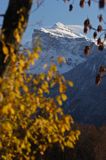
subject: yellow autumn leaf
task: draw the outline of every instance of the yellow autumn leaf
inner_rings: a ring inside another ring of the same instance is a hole
[[[78,140],[79,139],[80,131],[78,129],[76,132],[76,139]]]
[[[71,81],[68,81],[68,85],[71,87],[75,86],[73,85],[75,84]]]
[[[3,105],[2,112],[4,114],[15,114],[15,112],[13,108],[12,109],[12,104],[10,103],[8,104],[4,106]]]
[[[15,29],[14,33],[14,37],[18,43],[19,43],[21,39],[21,35],[20,37],[18,29]]]
[[[16,62],[16,55],[14,53],[11,58],[12,61],[15,62]]]
[[[50,136],[48,136],[48,140],[50,144],[52,141],[52,140]]]
[[[66,85],[64,83],[60,83],[59,90],[60,93],[64,93],[66,90]]]
[[[21,59],[19,62],[21,67],[24,67],[25,63],[24,60]]]
[[[26,92],[28,92],[29,89],[28,88],[26,85],[23,85],[23,90]]]
[[[37,60],[39,58],[39,54],[36,52],[31,53],[33,54],[33,58]]]
[[[66,144],[65,145],[70,148],[74,148],[74,146],[72,142],[68,141],[64,143]]]
[[[39,107],[40,104],[40,99],[37,95],[36,100],[36,102]]]
[[[26,148],[26,146],[24,142],[21,143],[21,147],[22,149]]]
[[[73,143],[75,142],[77,138],[73,135],[73,134],[69,136],[69,141]]]
[[[61,130],[62,134],[63,133],[65,132],[65,128],[64,125],[62,125]]]
[[[10,46],[10,53],[14,54],[14,47],[12,46]]]
[[[51,65],[50,69],[52,72],[56,72],[57,70],[57,68],[55,64]]]
[[[43,91],[40,87],[38,90],[38,94],[43,94]]]
[[[22,30],[23,28],[22,27],[22,23],[20,21],[18,24],[18,29]]]
[[[21,111],[24,111],[25,109],[25,107],[22,103],[20,106]]]
[[[25,19],[23,15],[22,14],[20,21],[23,22],[24,22]]]
[[[66,101],[67,99],[67,95],[65,94],[61,94],[61,97],[63,101]]]
[[[39,77],[40,77],[41,80],[44,80],[45,78],[45,74],[44,73],[40,73]]]
[[[60,96],[57,96],[56,99],[59,105],[61,106],[62,105],[62,101]]]
[[[57,59],[57,61],[59,64],[63,64],[61,63],[65,62],[65,60],[63,56],[59,56]]]
[[[2,124],[3,129],[6,131],[11,131],[12,130],[12,126],[10,122],[6,122]]]
[[[5,46],[7,45],[3,45],[3,49],[2,47],[3,52],[5,55],[9,55],[9,51],[7,47]]]
[[[39,82],[35,79],[34,78],[33,83],[36,85],[38,85]]]

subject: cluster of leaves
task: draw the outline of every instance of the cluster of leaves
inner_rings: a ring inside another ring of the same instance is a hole
[[[93,37],[96,41],[97,42],[98,50],[102,51],[104,48],[104,43],[106,39],[106,33],[104,32],[106,32],[103,28],[101,23],[104,22],[103,16],[100,14],[98,17],[99,22],[100,24],[96,27],[98,28],[93,28],[90,22],[89,18],[87,18],[84,22],[84,33],[86,34],[90,29],[94,30]],[[89,55],[90,54],[90,50],[91,46],[86,46],[84,50],[85,55]]]
[[[70,81],[66,81],[63,76],[62,76],[57,73],[57,67],[53,64],[46,73],[42,73],[36,76],[28,75],[26,71],[30,68],[30,65],[35,63],[35,62],[39,57],[40,48],[38,46],[32,53],[26,49],[26,56],[22,53],[16,54],[14,53],[14,49],[11,45],[9,51],[4,42],[3,50],[8,58],[8,53],[11,57],[11,60],[7,70],[3,77],[0,78],[0,138],[0,160],[6,159],[10,160],[17,159],[24,159],[28,160],[30,159],[34,159],[37,152],[43,155],[47,148],[51,147],[53,144],[58,143],[63,150],[65,146],[72,148],[78,139],[80,132],[77,130],[72,129],[73,120],[70,115],[64,115],[63,111],[61,107],[62,103],[67,100],[66,89],[67,89],[67,85],[72,87],[73,83]],[[51,88],[55,87],[58,84],[59,94],[54,97],[49,96]]]
[[[80,7],[82,7],[83,8],[86,2],[87,4],[88,2],[89,7],[91,4],[91,0],[86,1],[84,0],[80,0],[80,4],[79,2]],[[73,5],[75,0],[71,0],[73,1],[69,4],[69,11],[72,11],[73,9]],[[65,3],[70,2],[70,0],[63,0]]]
[[[103,24],[105,24],[105,22],[102,14],[98,15],[100,16],[97,16],[99,23],[97,27],[98,28],[94,28],[91,23],[89,18],[85,19],[84,24],[84,30],[83,30],[85,34],[89,32],[88,31],[92,29],[94,31],[93,36],[94,40],[95,40],[98,47],[98,50],[102,51],[104,48],[104,43],[106,39],[106,31],[103,27]],[[106,76],[106,67],[102,65],[101,67],[100,65],[99,72],[96,76],[96,78],[95,82],[98,86],[100,84],[102,79],[104,76],[105,74]],[[89,55],[90,53],[90,49],[91,49],[93,44],[89,45],[91,46],[85,46],[84,53],[85,55]],[[104,8],[106,1],[104,0],[99,0],[98,3],[100,9],[103,8]],[[85,4],[85,0],[80,0],[80,7],[82,7],[83,8]],[[92,1],[90,0],[88,0],[88,5],[90,6]]]
[[[85,19],[84,24],[83,23],[84,27],[83,31],[86,35],[90,30],[93,30],[94,31],[93,36],[93,37],[96,42],[98,49],[98,50],[103,51],[104,47],[104,44],[106,40],[106,29],[103,28],[103,24],[106,24],[105,20],[104,19],[102,14],[101,14],[97,16],[99,23],[97,27],[98,28],[94,28],[91,23],[89,18]],[[99,72],[96,76],[96,80],[95,81],[96,85],[98,85],[102,82],[101,81],[104,77],[105,74],[106,76],[106,67],[102,65],[101,67],[100,65]],[[79,2],[79,6],[82,8],[84,8],[86,4],[90,7],[93,0],[80,0]],[[88,56],[89,54],[90,56],[91,51],[90,53],[91,48],[92,50],[93,44],[92,42],[90,46],[89,45],[85,46],[84,50],[84,54]],[[97,0],[98,6],[100,9],[104,8],[104,7],[106,3],[106,1],[104,0],[99,0],[98,2]],[[73,7],[74,0],[73,1],[70,5],[69,3],[69,11],[72,11]],[[65,3],[71,1],[69,0],[64,0]]]
[[[97,127],[93,125],[89,125],[83,124],[85,125],[77,124],[77,128],[79,128],[81,132],[81,134],[79,140],[76,144],[74,149],[65,148],[65,151],[63,152],[60,150],[58,146],[54,147],[52,150],[48,150],[46,154],[47,155],[43,157],[44,159],[45,160],[54,160],[54,154],[55,156],[55,160],[88,160],[105,160],[106,158],[106,126],[98,127]]]
[[[88,1],[84,0],[80,0],[80,7],[82,7],[83,8],[87,2],[88,6],[91,6],[91,2],[95,0],[87,0]],[[106,1],[104,0],[100,0],[98,1],[97,2],[99,6],[99,8],[104,8]],[[95,2],[96,2],[96,1],[95,1]]]

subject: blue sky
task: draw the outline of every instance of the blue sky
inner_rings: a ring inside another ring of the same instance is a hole
[[[83,22],[85,18],[89,17],[91,19],[91,23],[92,21],[95,27],[97,23],[98,22],[96,16],[105,11],[102,10],[101,12],[98,8],[97,4],[93,2],[91,6],[93,7],[89,8],[86,4],[86,7],[83,9],[82,10],[79,6],[79,0],[75,0],[74,3],[74,7],[72,12],[69,12],[68,8],[69,4],[74,0],[70,0],[70,3],[64,3],[63,0],[45,0],[45,2],[41,5],[39,9],[34,12],[33,11],[36,7],[36,5],[34,5],[32,6],[32,10],[31,12],[29,21],[27,29],[23,37],[23,40],[24,42],[30,40],[32,35],[33,29],[39,27],[36,24],[40,22],[41,23],[41,27],[49,27],[53,25],[57,22],[61,22],[65,24],[72,24],[83,25]],[[8,0],[0,0],[0,13],[4,13],[6,9],[8,2]],[[0,18],[0,24],[2,24],[2,18]]]

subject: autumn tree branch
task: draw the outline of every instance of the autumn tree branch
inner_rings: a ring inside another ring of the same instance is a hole
[[[2,31],[3,38],[4,39],[0,38],[0,76],[2,76],[6,69],[9,62],[10,62],[11,56],[10,54],[8,60],[4,63],[5,58],[6,56],[3,51],[3,45],[4,43],[10,52],[10,46],[14,46],[13,47],[16,53],[17,49],[18,51],[19,44],[21,40],[21,38],[27,26],[29,15],[33,0],[9,0],[9,2],[8,7],[4,16],[3,24],[1,29]],[[17,40],[16,35],[17,34],[20,38],[20,40]]]

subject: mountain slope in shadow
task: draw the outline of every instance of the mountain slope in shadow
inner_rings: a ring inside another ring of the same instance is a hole
[[[105,50],[101,52],[99,51],[97,51],[97,53],[90,57],[88,59],[86,62],[82,63],[77,66],[72,70],[64,74],[65,78],[67,79],[71,79],[74,83],[75,85],[73,89],[73,93],[72,96],[69,90],[68,92],[68,96],[69,94],[70,99],[67,103],[66,107],[65,108],[66,112],[71,113],[76,121],[83,123],[93,124],[100,125],[106,124],[106,78],[105,76],[102,82],[99,86],[96,86],[95,81],[96,74],[98,73],[98,70],[101,65],[105,65],[106,67],[106,50]]]

